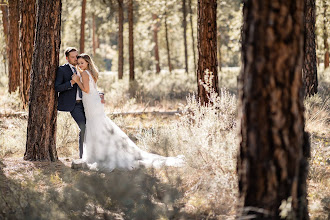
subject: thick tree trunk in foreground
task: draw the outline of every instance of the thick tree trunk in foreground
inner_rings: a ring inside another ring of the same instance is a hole
[[[304,25],[305,23],[305,40],[304,47],[305,45],[304,52],[305,50],[304,57],[303,74],[303,78],[304,92],[305,96],[311,96],[317,93],[318,80],[317,79],[317,65],[316,56],[315,33],[315,0],[305,0]]]
[[[304,130],[304,117],[303,98],[300,92],[302,85],[302,72],[304,48],[304,0],[273,1],[255,0],[247,0],[244,5],[243,14],[244,21],[242,36],[242,67],[240,79],[241,134],[240,153],[238,157],[238,165],[239,187],[241,203],[244,207],[241,215],[245,217],[249,215],[255,219],[280,219],[280,205],[285,201],[292,205],[292,210],[285,219],[309,219],[308,215],[306,193],[306,180],[308,169],[309,144],[308,137]]]
[[[128,12],[129,30],[129,81],[133,81],[135,80],[134,65],[134,45],[133,41],[134,37],[133,36],[133,0],[129,0],[128,8]]]
[[[118,4],[118,23],[119,27],[118,34],[118,79],[122,79],[123,77],[123,68],[124,58],[123,53],[124,49],[123,38],[123,29],[124,19],[123,0],[117,0]]]
[[[219,93],[218,83],[217,66],[217,35],[216,13],[217,5],[216,0],[199,0],[198,3],[198,51],[199,55],[198,60],[197,79],[198,89],[198,96],[202,105],[209,104],[209,92],[205,88],[200,82],[201,81],[207,84],[217,93]],[[205,82],[205,75],[207,70],[212,73],[211,82]]]
[[[78,52],[82,53],[84,52],[85,38],[85,26],[86,10],[86,0],[82,0],[82,4],[81,19],[81,24],[80,41],[80,51]]]
[[[54,86],[56,74],[56,70],[59,64],[60,39],[61,15],[61,0],[44,0],[38,2],[35,46],[32,63],[31,85],[30,92],[29,113],[27,133],[26,151],[24,156],[24,160],[57,161],[56,143],[57,97]]]
[[[21,58],[20,93],[24,108],[26,108],[29,100],[30,78],[32,63],[33,50],[34,46],[35,23],[36,17],[35,0],[21,0],[21,25],[20,23],[21,38],[20,42],[21,42],[20,50]]]
[[[158,21],[158,16],[155,14],[152,15],[153,19],[153,39],[155,44],[154,49],[156,64],[156,72],[159,73],[160,73],[160,60],[159,56],[158,41],[158,23],[157,19]]]
[[[9,3],[9,34],[8,38],[9,56],[9,93],[13,92],[17,91],[16,90],[20,85],[20,65],[19,44],[19,22],[20,18],[19,11],[19,0],[10,0]]]

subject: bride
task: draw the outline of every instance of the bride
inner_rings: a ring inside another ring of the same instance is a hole
[[[99,96],[96,83],[98,79],[98,71],[93,61],[88,54],[81,54],[77,57],[78,61],[78,65],[81,71],[81,78],[75,74],[71,77],[78,85],[83,92],[82,98],[86,117],[86,129],[83,159],[89,166],[98,169],[106,169],[111,170],[116,168],[129,169],[137,168],[141,166],[157,168],[163,166],[174,166],[178,167],[184,164],[183,156],[173,157],[165,157],[147,152],[142,150],[138,147],[135,144],[119,127],[106,116],[103,105]]]

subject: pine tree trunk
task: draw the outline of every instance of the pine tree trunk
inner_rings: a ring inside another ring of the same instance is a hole
[[[155,14],[152,15],[153,19],[153,36],[154,42],[155,44],[154,49],[156,64],[156,71],[159,75],[160,71],[160,60],[159,56],[158,41],[158,20],[157,22],[158,16]]]
[[[81,24],[80,41],[80,53],[83,53],[84,52],[85,38],[85,26],[86,10],[86,0],[82,0],[82,4],[81,19]]]
[[[93,52],[93,56],[95,56],[96,52],[96,30],[95,17],[95,13],[93,13],[92,16],[92,40]]]
[[[218,68],[219,73],[221,70],[221,34],[218,28],[217,35],[217,54]]]
[[[172,70],[171,59],[170,54],[170,50],[169,41],[168,32],[167,15],[167,0],[165,0],[165,13],[164,18],[165,16],[164,20],[165,24],[165,34],[166,42],[167,56],[169,71],[171,74]]]
[[[21,0],[21,22],[20,27],[21,37],[20,35],[21,41],[20,39],[21,45],[20,47],[21,59],[20,94],[23,104],[24,108],[26,108],[29,100],[30,78],[32,63],[33,50],[34,46],[35,23],[36,17],[35,0]]]
[[[187,46],[187,33],[186,35],[187,29],[186,15],[187,17],[186,9],[186,0],[182,0],[182,4],[183,20],[183,29],[184,33],[183,31],[184,36],[183,34],[184,42],[184,48],[185,64],[185,71],[187,74],[189,70],[188,67],[188,63]]]
[[[198,51],[199,55],[198,60],[197,79],[198,89],[198,96],[202,105],[209,104],[209,93],[200,82],[201,81],[208,84],[210,83],[205,82],[205,74],[207,70],[214,76],[211,80],[210,85],[215,92],[219,93],[218,83],[217,66],[217,29],[216,14],[217,4],[216,0],[199,0],[198,3]]]
[[[8,5],[0,5],[0,7],[2,14],[2,21],[4,33],[4,35],[7,43],[7,41],[9,33],[9,29],[8,25],[9,27],[8,21],[9,23],[8,12]]]
[[[9,51],[9,93],[13,92],[17,91],[16,90],[20,85],[20,68],[19,41],[19,22],[20,18],[19,11],[19,0],[13,0],[9,1],[9,35],[8,39],[9,45],[8,43]]]
[[[238,161],[239,188],[241,204],[244,206],[241,215],[245,217],[254,215],[254,219],[280,219],[280,206],[284,200],[293,206],[286,219],[308,219],[306,192],[306,179],[308,171],[309,142],[308,136],[304,131],[304,116],[303,97],[300,92],[302,85],[302,71],[304,56],[304,0],[275,1],[253,0],[247,0],[244,5],[243,12],[244,21],[242,35],[242,66],[240,78],[241,140]]]
[[[134,65],[134,55],[133,32],[133,0],[129,0],[128,14],[129,28],[129,81],[133,81],[135,80]]]
[[[195,73],[197,69],[196,62],[196,58],[195,43],[194,33],[193,22],[193,16],[192,5],[191,0],[189,0],[189,5],[190,21],[191,34],[192,42],[192,47],[194,62],[194,71]]]
[[[315,33],[315,0],[305,0],[304,22],[305,28],[304,58],[303,73],[304,92],[305,96],[311,96],[317,93],[318,80],[317,79],[317,67],[316,56]]]
[[[27,133],[26,150],[24,157],[25,160],[53,161],[57,161],[56,142],[57,100],[57,94],[54,87],[56,72],[59,62],[60,41],[61,37],[60,33],[61,27],[61,0],[41,0],[43,1],[38,1],[35,45],[32,62],[31,83],[30,92],[29,113]]]
[[[6,46],[6,54],[3,55],[5,64],[5,72],[7,76],[7,62],[9,54],[9,46],[8,48],[9,42],[8,40],[9,36],[9,24],[8,9],[8,5],[1,5],[0,8],[2,12],[2,20],[4,33]]]
[[[327,23],[327,4],[325,0],[323,0],[323,31],[324,49],[325,53],[324,58],[324,68],[330,67],[329,66],[329,49],[328,40]]]
[[[123,25],[124,21],[123,4],[123,0],[117,0],[118,4],[118,18],[119,23],[118,40],[118,79],[122,79],[123,77],[123,66],[124,60],[123,51],[124,47],[123,40]]]

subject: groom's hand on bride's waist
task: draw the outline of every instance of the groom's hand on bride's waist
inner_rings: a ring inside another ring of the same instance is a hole
[[[101,103],[104,104],[105,104],[104,95],[104,93],[103,92],[99,92],[99,95],[101,99]]]
[[[81,79],[80,78],[77,74],[73,74],[72,76],[72,80],[76,82],[77,82]]]

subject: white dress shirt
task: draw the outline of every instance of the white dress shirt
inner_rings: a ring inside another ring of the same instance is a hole
[[[76,99],[77,100],[81,100],[83,99],[79,97],[79,92],[77,88]],[[75,68],[77,67],[75,67],[71,64],[69,62],[69,65],[71,69],[71,70],[73,74],[74,72],[73,66]],[[81,77],[80,73],[77,69],[76,71],[76,74],[80,77]],[[73,87],[72,83],[71,86]]]

